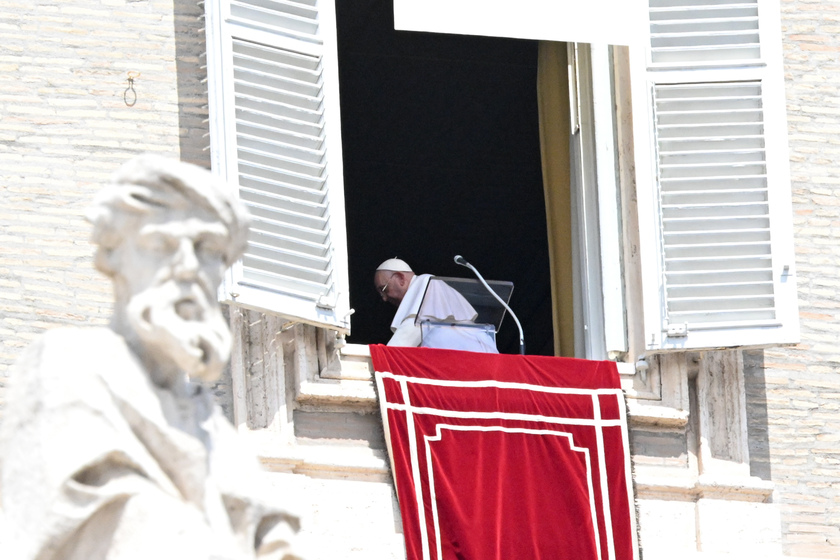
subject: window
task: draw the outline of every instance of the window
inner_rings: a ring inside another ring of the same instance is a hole
[[[337,16],[351,305],[355,310],[349,343],[387,342],[395,308],[378,297],[372,286],[373,269],[386,258],[398,256],[408,261],[416,271],[448,276],[472,277],[471,272],[452,261],[460,253],[488,278],[515,282],[511,304],[524,328],[528,353],[553,354],[550,276],[541,167],[536,85],[538,43],[522,40],[395,31],[390,6],[378,0],[351,0],[337,3]],[[504,352],[518,353],[518,332],[513,320],[506,318],[496,340]]]
[[[642,313],[624,316],[636,294],[628,292],[617,247],[623,209],[615,203],[615,161],[616,153],[631,153],[615,142],[613,110],[622,95],[610,81],[611,55],[602,47],[582,51],[592,89],[576,88],[586,135],[571,143],[579,162],[580,195],[590,197],[578,207],[584,254],[581,297],[600,342],[577,352],[601,359],[605,351],[627,349],[619,323],[639,323],[646,351],[794,342],[797,336],[789,192],[777,6],[767,2],[651,0],[649,10],[634,3],[603,0],[616,9],[629,10],[627,20],[650,20],[649,32],[622,24],[623,42],[637,42],[630,48],[635,186],[623,178],[619,189],[637,189],[640,241]],[[256,219],[247,253],[223,287],[223,299],[346,332],[349,328],[350,301],[335,37],[335,13],[329,0],[207,0],[207,19],[213,167],[237,186]],[[480,18],[474,0],[395,0],[396,23],[412,29],[559,40],[574,38],[588,27],[617,35],[596,18],[605,6],[563,31],[562,2],[484,3]],[[566,13],[581,13],[578,5]]]
[[[350,124],[343,141],[349,157],[340,171],[330,150],[325,154],[329,172],[325,189],[333,190],[336,172],[346,183],[346,200],[338,210],[333,200],[328,211],[334,232],[336,211],[346,209],[347,239],[341,245],[350,274],[344,273],[350,289],[350,306],[355,308],[350,342],[385,342],[394,310],[375,296],[372,287],[373,268],[381,261],[398,253],[419,271],[460,277],[471,274],[453,263],[452,256],[461,252],[488,277],[515,281],[513,303],[528,333],[528,351],[552,355],[551,301],[540,168],[535,89],[536,44],[532,42],[423,34],[394,33],[390,10],[378,2],[339,2],[338,18],[344,26],[353,26],[354,42],[345,41],[341,72],[342,104],[348,108],[346,119]],[[218,138],[237,150],[238,164],[226,177],[239,185],[244,199],[258,219],[242,269],[234,269],[225,296],[243,306],[278,312],[297,320],[313,322],[303,304],[315,302],[289,292],[289,279],[273,274],[280,266],[278,259],[300,261],[300,250],[285,243],[284,232],[300,235],[300,224],[312,224],[313,217],[275,195],[323,196],[319,185],[300,187],[298,175],[264,174],[254,188],[254,157],[262,165],[268,154],[289,150],[287,138],[253,141],[251,118],[265,119],[265,112],[282,112],[283,120],[269,122],[269,127],[292,126],[305,117],[319,121],[321,114],[290,115],[278,86],[258,91],[266,99],[255,105],[251,85],[253,72],[247,67],[228,78],[235,86],[226,109],[237,131]],[[270,37],[251,28],[265,25],[265,12],[251,9],[248,22],[231,15],[220,23],[230,36],[235,67],[252,66],[257,57],[238,58],[238,36],[249,38],[248,49],[275,52],[262,44],[288,46],[287,27],[274,27]],[[515,326],[508,318],[500,334],[499,347],[519,348]],[[293,52],[318,54],[319,45],[304,41],[289,48]],[[460,72],[464,80],[463,92],[441,85]],[[284,60],[267,68],[275,73],[292,71]],[[327,103],[326,121],[336,130],[336,114]],[[319,90],[337,99],[336,86]],[[283,201],[282,213],[271,211],[270,205]],[[320,233],[320,221],[302,233]],[[273,166],[290,165],[297,161],[272,161]],[[309,73],[296,75],[310,81],[318,81]],[[282,244],[279,251],[268,252],[268,246]],[[531,130],[521,131],[523,122],[528,122]],[[283,270],[299,271],[283,262]],[[331,62],[324,54],[323,68]]]

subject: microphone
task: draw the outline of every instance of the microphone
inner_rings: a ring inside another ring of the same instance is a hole
[[[454,262],[459,265],[470,269],[489,292],[510,314],[514,320],[518,328],[520,336],[520,354],[524,356],[525,352],[524,333],[521,324],[513,311],[509,306],[488,284],[476,268],[464,259],[461,255],[456,255],[454,258]]]

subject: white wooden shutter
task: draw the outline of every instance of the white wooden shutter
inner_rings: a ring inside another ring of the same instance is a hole
[[[248,247],[241,261],[232,267],[219,295],[225,301],[344,331],[349,330],[349,303],[339,113],[334,7],[329,0],[206,0],[207,58],[212,169],[238,187],[240,198],[251,211],[252,221]]]
[[[648,350],[692,349],[791,343],[799,339],[792,242],[791,210],[778,3],[760,0],[650,0],[650,43],[647,49],[634,51],[633,105],[642,252],[646,345]]]

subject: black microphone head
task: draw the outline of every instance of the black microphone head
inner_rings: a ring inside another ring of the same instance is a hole
[[[467,261],[460,255],[456,255],[454,258],[454,262],[459,265],[463,266],[467,266]]]

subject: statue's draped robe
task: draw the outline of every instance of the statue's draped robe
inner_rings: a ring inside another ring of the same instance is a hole
[[[284,555],[298,522],[297,517],[259,501],[256,486],[260,473],[254,454],[240,445],[236,432],[214,404],[208,390],[189,382],[171,393],[152,384],[141,364],[120,336],[105,328],[50,330],[27,350],[10,374],[10,386],[0,436],[0,496],[7,524],[5,558],[48,560],[55,559],[251,559],[272,548],[271,558],[297,558]]]

